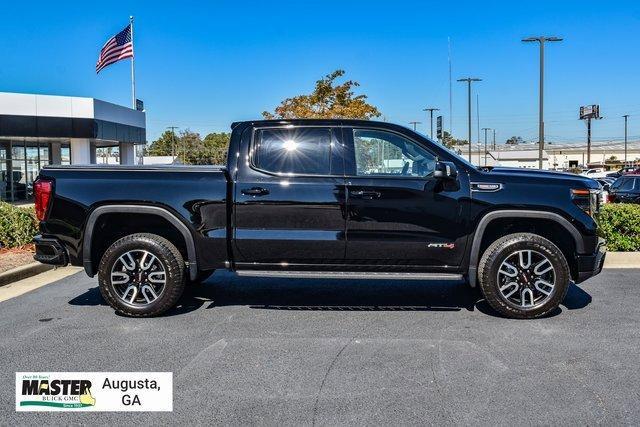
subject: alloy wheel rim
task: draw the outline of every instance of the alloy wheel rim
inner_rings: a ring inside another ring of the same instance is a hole
[[[556,284],[556,275],[554,267],[548,257],[537,251],[531,250],[518,250],[507,256],[501,264],[497,274],[498,286],[501,296],[510,304],[526,310],[538,307],[551,298]]]
[[[114,264],[111,270],[111,284],[118,297],[125,303],[131,306],[138,307],[144,307],[150,305],[160,297],[164,291],[166,284],[167,274],[164,266],[157,256],[146,250],[138,249],[126,252],[119,257]]]

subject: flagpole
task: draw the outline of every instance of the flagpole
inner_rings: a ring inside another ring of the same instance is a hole
[[[133,54],[131,58],[131,80],[132,102],[132,109],[136,110],[136,105],[135,82],[135,69],[134,62],[135,50],[134,39],[133,20],[134,20],[133,16],[130,16],[130,30],[131,34],[132,52]]]

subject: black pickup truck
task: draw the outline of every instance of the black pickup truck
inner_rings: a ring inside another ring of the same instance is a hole
[[[227,166],[51,166],[43,169],[34,186],[41,233],[36,239],[36,260],[50,264],[83,266],[89,276],[97,275],[101,294],[116,311],[133,316],[155,316],[175,306],[186,284],[199,282],[217,269],[229,269],[240,275],[288,277],[447,280],[467,280],[471,287],[479,286],[488,303],[502,315],[518,318],[540,317],[556,308],[563,299],[571,281],[578,283],[600,272],[605,258],[605,242],[597,236],[598,183],[590,179],[563,173],[519,169],[477,168],[442,146],[400,125],[370,121],[336,119],[256,121],[233,123]]]

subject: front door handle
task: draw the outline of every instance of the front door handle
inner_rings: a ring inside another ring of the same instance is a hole
[[[381,193],[377,191],[369,190],[354,190],[349,192],[349,195],[354,198],[369,199],[377,199],[381,197]]]
[[[249,189],[245,189],[241,190],[242,195],[260,196],[267,195],[269,194],[269,190],[264,188],[258,187],[253,187]]]

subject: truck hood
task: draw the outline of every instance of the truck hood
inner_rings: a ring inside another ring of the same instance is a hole
[[[482,168],[486,177],[494,176],[502,178],[506,180],[510,178],[521,179],[525,179],[533,181],[548,181],[557,182],[562,181],[576,185],[582,185],[587,188],[599,189],[599,184],[593,179],[566,172],[551,171],[545,170],[517,168],[495,167]]]

